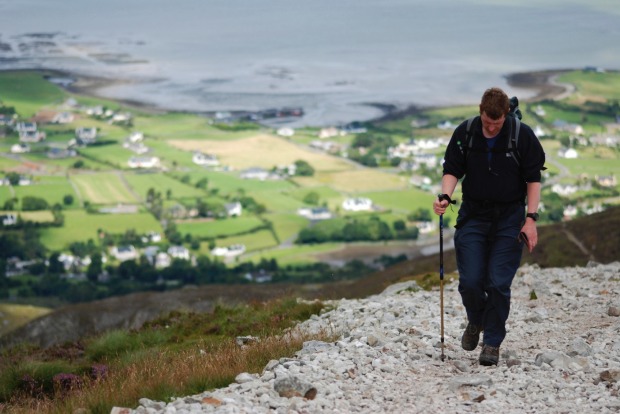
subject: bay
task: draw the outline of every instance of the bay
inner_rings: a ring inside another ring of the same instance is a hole
[[[466,0],[330,0],[299,1],[285,0],[179,0],[174,2],[167,0],[0,0],[0,69],[29,68],[52,68],[76,73],[130,80],[97,91],[104,97],[135,100],[170,109],[198,111],[256,110],[288,106],[302,106],[306,115],[290,125],[331,125],[372,118],[382,114],[378,108],[369,104],[391,104],[397,107],[475,104],[486,87],[499,86],[526,98],[534,92],[508,87],[504,76],[514,72],[591,67],[620,69],[620,8],[615,0],[524,0],[520,1]]]

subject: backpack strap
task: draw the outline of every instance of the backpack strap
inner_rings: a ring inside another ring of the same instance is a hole
[[[472,117],[467,120],[466,129],[465,145],[461,148],[464,148],[464,154],[466,158],[468,154],[468,150],[471,150],[473,146],[473,138],[474,132],[473,134],[472,127],[473,123],[477,117],[478,116],[473,116],[475,117]]]
[[[510,126],[510,138],[508,142],[508,147],[507,145],[508,153],[514,160],[520,168],[520,158],[518,150],[518,143],[521,124],[520,120],[515,116],[509,116],[512,120]]]

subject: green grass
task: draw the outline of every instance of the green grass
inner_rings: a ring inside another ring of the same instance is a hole
[[[260,192],[272,190],[284,190],[294,188],[294,185],[287,181],[281,180],[267,181],[263,181],[242,179],[238,177],[237,173],[217,172],[207,172],[205,173],[196,174],[194,173],[190,174],[193,183],[204,176],[209,180],[208,189],[217,188],[221,194],[227,194],[236,192],[240,189],[249,192]]]
[[[223,131],[209,125],[207,118],[197,115],[178,113],[171,113],[167,114],[154,116],[143,116],[135,119],[134,124],[136,129],[144,132],[146,137],[152,136],[161,139],[195,139],[224,140],[245,138],[256,135],[257,131],[249,131],[235,132]]]
[[[344,244],[342,243],[323,243],[321,244],[300,246],[296,245],[288,247],[272,249],[247,256],[247,259],[255,263],[259,263],[263,259],[276,259],[279,265],[282,266],[313,263],[319,262],[319,259],[314,255],[340,250]]]
[[[208,313],[173,311],[147,323],[138,330],[126,331],[111,331],[99,336],[82,338],[80,344],[66,343],[47,350],[26,347],[4,350],[0,359],[0,403],[7,412],[22,413],[36,412],[43,414],[75,412],[79,410],[95,413],[109,413],[114,406],[127,407],[137,405],[139,399],[144,397],[157,401],[166,401],[178,395],[192,395],[208,389],[223,387],[233,382],[236,375],[242,372],[259,372],[270,360],[293,356],[307,340],[333,340],[326,331],[311,336],[303,333],[286,334],[295,324],[319,313],[325,307],[321,302],[301,303],[293,298],[283,297],[268,301],[257,301],[250,305],[225,306],[217,305]],[[58,373],[72,373],[78,375],[83,385],[68,392],[55,389],[52,379]],[[242,348],[236,346],[234,338],[241,335],[260,337],[259,341]],[[96,380],[88,378],[94,366],[106,374]],[[26,374],[35,390],[30,391],[21,385]],[[62,355],[74,357],[60,359]]]
[[[93,204],[116,204],[120,203],[129,204],[139,202],[122,180],[122,175],[114,173],[86,173],[84,174],[77,174],[71,175],[71,180],[78,190],[83,199]]]
[[[253,191],[246,193],[251,196],[259,203],[265,205],[268,211],[274,213],[282,213],[287,214],[296,212],[298,208],[304,206],[304,203],[288,195],[288,191],[274,190],[268,190],[264,191]]]
[[[252,233],[236,236],[232,236],[216,240],[216,246],[221,247],[225,247],[236,244],[243,244],[246,248],[246,252],[250,252],[272,248],[277,246],[276,240],[275,240],[270,230],[261,230]],[[207,243],[202,242],[201,245],[200,252],[204,254],[210,255],[210,251]]]
[[[0,98],[5,106],[14,106],[16,110],[22,117],[27,118],[32,116],[36,113],[43,107],[53,104],[59,104],[69,96],[58,87],[45,80],[41,73],[25,71],[9,71],[1,73],[0,80],[0,88],[1,94]]]
[[[264,214],[265,219],[271,221],[273,225],[273,228],[282,244],[288,240],[296,238],[297,233],[307,226],[309,222],[307,219],[296,214],[272,214]]]
[[[572,71],[558,77],[558,82],[569,83],[575,85],[577,89],[578,96],[589,98],[595,97],[610,100],[616,100],[620,99],[620,73],[616,72],[599,73],[579,71]]]
[[[215,238],[225,236],[239,235],[241,233],[249,232],[259,227],[264,225],[261,220],[254,216],[244,215],[245,216],[224,219],[220,220],[190,220],[177,222],[177,230],[182,234],[189,234],[195,237],[204,238]]]
[[[29,305],[23,305],[0,303],[0,336],[21,326],[36,318],[47,314],[51,312],[51,309]]]
[[[88,241],[89,239],[98,240],[97,234],[97,230],[101,229],[107,233],[116,234],[122,234],[128,229],[135,229],[137,233],[141,234],[151,231],[163,232],[160,223],[149,213],[123,214],[98,214],[92,215],[80,210],[70,210],[64,212],[65,219],[63,228],[49,228],[41,229],[41,242],[48,248],[53,251],[60,251],[64,249],[73,241]]]
[[[45,199],[50,206],[57,204],[66,207],[63,203],[63,197],[66,195],[70,195],[74,197],[74,205],[77,205],[76,198],[77,200],[76,194],[65,176],[45,176],[41,177],[36,177],[33,184],[26,186],[14,186],[15,196],[21,201],[24,197],[29,196],[41,198]]]
[[[432,209],[432,203],[436,196],[414,188],[403,191],[382,191],[362,193],[359,196],[368,198],[372,200],[374,204],[382,207],[385,209],[391,209],[395,211],[407,214],[420,208]]]
[[[127,173],[123,176],[133,189],[135,193],[141,197],[146,198],[147,191],[151,188],[165,196],[169,190],[173,199],[205,197],[206,195],[205,191],[179,181],[166,175],[159,173]]]

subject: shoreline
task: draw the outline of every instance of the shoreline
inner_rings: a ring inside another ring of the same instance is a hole
[[[134,100],[109,98],[98,93],[99,90],[107,87],[130,84],[140,82],[134,80],[90,75],[58,69],[32,68],[34,69],[7,69],[1,71],[6,72],[32,71],[40,73],[47,79],[52,78],[65,78],[74,81],[66,84],[54,83],[54,84],[70,93],[117,102],[130,108],[153,114],[179,113],[211,114],[217,111],[202,111],[180,110],[158,106],[152,103]],[[557,82],[557,76],[577,69],[550,69],[544,70],[511,73],[504,76],[510,87],[533,90],[536,94],[529,98],[519,99],[523,102],[531,103],[551,99],[556,100],[563,99],[574,91],[574,87],[569,84],[562,84]],[[361,104],[380,109],[384,113],[377,117],[362,122],[382,122],[399,119],[407,116],[419,114],[422,110],[434,108],[438,106],[421,106],[413,104],[401,110],[394,103],[379,102],[366,102]]]

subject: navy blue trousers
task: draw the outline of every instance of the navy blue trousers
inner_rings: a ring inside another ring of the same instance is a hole
[[[505,324],[510,312],[511,285],[521,260],[524,244],[517,239],[524,220],[524,207],[521,203],[481,210],[464,201],[459,212],[454,240],[459,276],[459,292],[466,310],[469,322],[484,327],[483,343],[498,348],[506,336]]]

